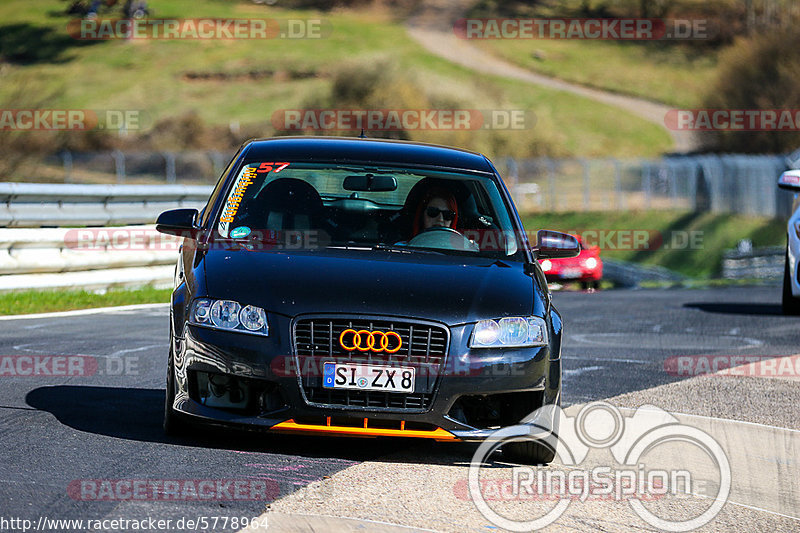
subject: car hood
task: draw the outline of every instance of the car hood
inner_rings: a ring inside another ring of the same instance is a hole
[[[203,259],[208,297],[234,300],[262,307],[269,312],[292,316],[309,313],[373,314],[422,318],[440,321],[450,325],[503,316],[525,316],[542,310],[542,302],[535,302],[534,281],[520,262],[468,257],[464,258],[434,254],[326,249],[312,252],[252,251],[241,249],[209,250]]]

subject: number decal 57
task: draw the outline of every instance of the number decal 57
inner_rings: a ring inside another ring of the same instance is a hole
[[[260,173],[268,173],[272,171],[277,173],[289,166],[291,164],[288,162],[262,162],[255,172]]]

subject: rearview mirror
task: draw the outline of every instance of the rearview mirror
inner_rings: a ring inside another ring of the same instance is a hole
[[[195,239],[200,229],[195,226],[195,221],[198,214],[198,209],[191,209],[184,208],[180,209],[175,209],[166,211],[160,214],[156,222],[156,230],[162,233]]]
[[[396,177],[387,175],[374,175],[369,173],[365,175],[351,175],[346,177],[343,184],[344,189],[350,191],[369,191],[378,192],[395,191],[398,186]]]
[[[789,190],[793,192],[800,192],[800,170],[789,170],[782,173],[778,181],[778,187],[782,189]]]
[[[537,252],[538,259],[549,259],[574,257],[579,255],[581,249],[577,238],[568,234],[550,230],[539,230],[537,233],[537,245],[534,250]]]

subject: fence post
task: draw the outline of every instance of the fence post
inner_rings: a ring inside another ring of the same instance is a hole
[[[549,211],[556,211],[558,210],[555,186],[556,186],[555,165],[553,161],[549,158],[545,158],[545,164],[547,168],[548,175],[549,203]]]
[[[166,182],[173,185],[176,181],[176,164],[175,166],[176,159],[175,154],[170,152],[163,152],[162,154],[165,160],[165,170]]]
[[[588,162],[584,159],[580,159],[579,161],[582,166],[583,170],[583,210],[588,212],[590,205],[590,177],[589,166]]]
[[[72,180],[72,174],[73,160],[71,152],[69,150],[65,150],[61,152],[61,154],[65,176],[63,180],[69,184]]]
[[[518,166],[515,160],[511,157],[507,157],[506,161],[507,171],[507,178],[510,183],[507,183],[507,187],[511,190],[515,189],[518,183],[519,179],[518,170]]]
[[[642,166],[642,181],[643,179],[642,186],[644,194],[645,206],[646,210],[650,208],[651,200],[651,167],[649,162],[643,161]]]
[[[667,171],[668,181],[670,189],[670,194],[672,207],[675,209],[679,208],[678,188],[678,184],[676,168],[674,165],[669,165],[666,167]]]
[[[214,171],[214,176],[215,180],[219,178],[225,169],[225,158],[220,152],[214,151],[209,152],[209,157],[211,158]]]
[[[117,150],[112,151],[111,155],[115,162],[115,166],[117,181],[119,183],[124,183],[126,174],[125,163],[125,158],[124,153],[117,149]]]
[[[621,175],[622,172],[621,167],[621,163],[617,158],[612,158],[612,163],[614,167],[614,185],[615,189],[616,203],[618,210],[624,210],[625,208],[624,199],[622,194]]]

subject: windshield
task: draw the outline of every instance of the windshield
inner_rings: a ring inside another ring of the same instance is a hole
[[[253,162],[243,167],[231,187],[216,225],[216,238],[241,239],[252,243],[265,242],[276,248],[318,248],[331,247],[385,249],[393,251],[422,252],[499,257],[515,256],[521,248],[516,238],[510,215],[492,178],[464,173],[389,167],[375,167],[287,162]]]

